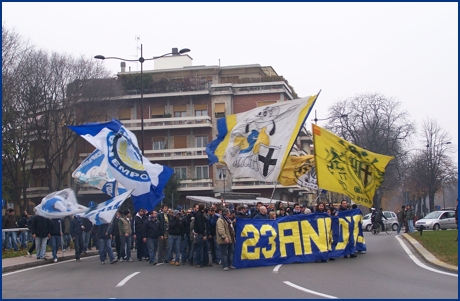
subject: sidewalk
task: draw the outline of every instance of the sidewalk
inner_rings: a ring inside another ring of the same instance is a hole
[[[458,267],[443,262],[439,260],[422,246],[419,242],[407,234],[401,234],[402,238],[409,242],[419,254],[420,256],[430,263],[442,269],[444,269],[449,270],[449,271],[458,273]]]
[[[46,252],[45,255],[47,259],[37,259],[35,253],[30,257],[23,256],[10,258],[2,259],[2,273],[10,272],[22,269],[38,266],[46,264],[53,264],[53,258],[51,252]],[[75,260],[75,250],[71,249],[70,251],[66,251],[63,253],[59,251],[58,258],[58,262],[69,260]],[[81,257],[82,258],[90,256],[99,255],[99,251],[94,248],[87,251],[87,255],[82,254]]]

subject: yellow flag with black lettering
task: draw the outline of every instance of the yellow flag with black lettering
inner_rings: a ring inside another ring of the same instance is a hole
[[[313,125],[313,133],[316,168],[318,186],[323,189],[347,195],[356,203],[364,206],[370,208],[372,207],[374,194],[383,181],[385,169],[389,161],[395,157],[374,153],[353,144],[314,124]]]
[[[298,185],[305,188],[314,189],[318,189],[316,177],[315,164],[313,155],[305,155],[303,156],[289,156],[287,159],[278,179],[281,185],[285,186]]]

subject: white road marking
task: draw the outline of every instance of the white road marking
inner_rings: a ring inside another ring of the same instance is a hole
[[[288,281],[284,281],[282,282],[292,287],[297,289],[308,293],[317,295],[325,298],[336,299],[337,297],[321,293],[307,289],[292,283]]]
[[[282,265],[283,264],[280,264],[278,265],[274,268],[273,273],[278,273],[278,271]]]
[[[48,263],[44,265],[41,265],[29,268],[19,270],[2,274],[2,277],[22,272],[24,272],[36,269],[48,267],[60,264],[69,263],[73,262],[74,263],[76,262],[75,259],[70,259],[72,260],[59,261],[56,263]],[[99,257],[99,255],[96,255],[92,256],[88,256],[80,259],[83,260],[84,260],[95,257]]]
[[[403,248],[409,256],[414,262],[414,263],[423,268],[431,271],[434,272],[450,276],[457,277],[459,276],[456,274],[446,272],[432,268],[426,265],[416,258],[416,257],[405,244],[399,236],[394,236],[396,237]]]
[[[120,282],[116,285],[116,287],[120,287],[122,286],[133,277],[141,272],[136,272],[126,277]]]

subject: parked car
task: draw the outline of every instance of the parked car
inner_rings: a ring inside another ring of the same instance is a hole
[[[451,210],[443,210],[439,211],[434,211],[428,214],[424,217],[415,222],[415,227],[417,230],[423,225],[425,229],[440,230],[438,229],[456,229],[457,227],[455,220],[455,211]]]
[[[392,224],[392,230],[396,232],[399,226],[397,215],[392,211],[383,211],[384,216],[389,220],[385,220],[383,217],[383,222],[386,223],[388,222]],[[371,218],[371,213],[367,213],[369,214],[364,215],[363,220],[362,229],[366,231],[371,231],[372,227]]]

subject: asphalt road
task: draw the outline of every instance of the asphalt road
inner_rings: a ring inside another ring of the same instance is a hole
[[[368,250],[366,254],[361,254],[356,258],[340,258],[327,263],[310,263],[231,270],[226,272],[216,265],[199,269],[188,265],[174,266],[167,264],[149,266],[147,262],[127,262],[101,265],[98,257],[82,258],[81,263],[71,260],[18,271],[2,275],[2,298],[105,298],[156,298],[197,298],[201,299],[212,298],[261,298],[265,299],[278,298],[300,298],[307,299],[330,298],[364,299],[375,298],[385,299],[400,298],[412,298],[458,299],[458,276],[449,272],[437,272],[417,265],[406,252],[394,234],[390,235],[383,233],[376,236],[366,232],[364,233]]]

